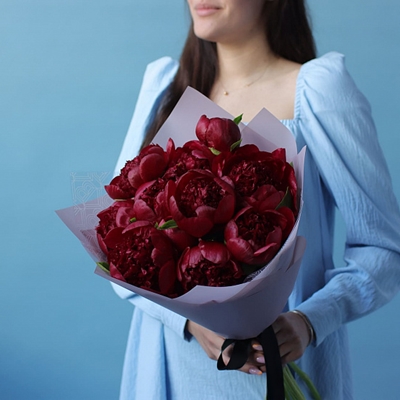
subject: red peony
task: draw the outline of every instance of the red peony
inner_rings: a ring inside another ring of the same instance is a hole
[[[165,234],[171,241],[180,253],[184,251],[186,248],[196,246],[199,240],[185,231],[176,226],[171,228],[164,226],[171,222],[175,222],[170,220],[169,221],[161,220],[158,229],[162,229]]]
[[[216,242],[208,242],[200,241],[199,245],[185,250],[178,262],[178,279],[181,283],[185,292],[190,290],[197,285],[212,286],[218,287],[223,286],[228,286],[241,283],[243,276],[242,271],[239,265],[231,256],[228,250],[224,244]]]
[[[265,209],[259,209],[249,206],[240,211],[233,220],[229,221],[225,229],[225,234],[226,246],[236,259],[246,264],[263,266],[272,260],[283,244],[293,227],[295,220],[293,213],[289,208],[282,207],[277,210]]]
[[[145,289],[153,291],[164,295],[173,296],[176,294],[175,284],[176,280],[175,250],[171,242],[165,234],[153,227],[150,223],[143,221],[139,221],[131,224],[126,228],[114,228],[104,240],[109,250],[107,256],[110,269],[110,274],[115,278]]]
[[[231,186],[208,171],[192,170],[182,176],[179,180],[169,200],[169,204],[172,217],[178,226],[193,236],[198,237],[202,237],[211,231],[216,224],[223,224],[230,220],[233,215],[235,207],[235,193]]]
[[[261,187],[265,185],[273,186],[277,191],[281,192],[282,199],[288,189],[294,201],[294,209],[296,212],[297,184],[293,167],[286,162],[285,149],[278,149],[271,153],[259,150],[255,145],[247,145],[237,149],[234,153],[230,154],[224,159],[218,159],[219,163],[214,164],[213,169],[219,176],[228,178],[227,180],[232,182],[236,193],[244,199],[254,196]]]
[[[166,181],[171,179],[175,181],[181,176],[190,170],[195,169],[210,170],[212,161],[214,156],[208,147],[198,141],[193,140],[185,143],[182,147],[178,147],[171,155],[168,168],[163,177]]]
[[[167,219],[170,215],[165,190],[167,182],[164,179],[160,178],[159,179],[145,183],[139,187],[136,193],[134,209],[138,220],[144,220],[153,222],[157,222],[163,219]]]
[[[241,139],[241,135],[240,130],[236,123],[230,119],[222,118],[208,118],[204,115],[199,118],[196,128],[196,135],[200,141],[210,148],[213,148],[221,152],[230,151],[232,145]]]
[[[114,178],[109,185],[105,186],[105,188],[110,197],[114,199],[128,199],[134,197],[137,189],[143,184],[149,181],[155,180],[163,174],[167,166],[170,153],[173,152],[174,146],[172,140],[170,140],[166,152],[158,145],[150,145],[142,149],[139,155],[132,160],[127,162],[121,170],[120,175]]]
[[[108,233],[113,229],[117,227],[121,227],[124,228],[130,224],[132,219],[135,215],[133,205],[133,201],[128,200],[126,201],[119,201],[115,202],[110,206],[101,212],[97,215],[99,219],[99,223],[96,228],[98,242],[103,252],[107,253],[108,249],[104,242],[104,240]]]
[[[273,210],[277,209],[279,205],[285,197],[285,193],[277,190],[274,186],[266,184],[268,185],[263,185],[258,188],[252,195],[244,198],[247,204],[259,209],[269,210]]]

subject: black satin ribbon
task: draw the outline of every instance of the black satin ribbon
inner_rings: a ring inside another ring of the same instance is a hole
[[[222,345],[220,357],[217,362],[217,366],[218,370],[235,370],[241,368],[246,362],[252,349],[251,342],[256,339],[259,342],[263,349],[267,374],[267,400],[285,400],[283,372],[278,345],[272,326],[268,326],[260,335],[253,339],[240,340],[226,339]],[[234,345],[228,365],[224,363],[222,356],[223,351],[232,344]]]

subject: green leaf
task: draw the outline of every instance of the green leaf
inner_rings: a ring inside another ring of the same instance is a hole
[[[217,156],[221,153],[221,152],[214,148],[211,147],[209,148],[212,153]]]
[[[231,153],[235,148],[239,147],[242,141],[242,139],[240,139],[240,140],[236,142],[231,145],[230,149]]]
[[[281,208],[282,207],[287,207],[291,209],[292,209],[293,205],[293,199],[291,194],[288,187],[287,187],[286,192],[283,198],[276,208],[277,209]]]
[[[101,269],[108,274],[109,274],[109,264],[106,262],[97,262],[96,265]]]
[[[162,225],[157,227],[157,229],[162,230],[177,228],[178,226],[174,220],[171,220],[167,221],[163,224]]]
[[[242,121],[243,113],[241,114],[235,118],[234,118],[233,122],[237,125],[240,125],[238,124]]]

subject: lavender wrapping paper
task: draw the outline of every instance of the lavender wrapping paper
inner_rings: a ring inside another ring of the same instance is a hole
[[[225,337],[240,339],[255,337],[273,322],[282,311],[293,288],[300,266],[306,244],[304,238],[297,235],[298,227],[301,218],[305,147],[297,154],[296,142],[291,132],[272,115],[265,108],[247,125],[241,124],[242,144],[255,144],[263,151],[272,151],[278,148],[285,148],[288,162],[292,163],[295,170],[298,186],[299,200],[299,213],[295,226],[283,246],[273,260],[264,267],[260,271],[251,281],[228,287],[213,287],[197,286],[187,293],[177,298],[171,299],[115,279],[96,266],[95,272],[100,276],[210,329]],[[206,114],[209,118],[214,117],[234,118],[230,114],[192,88],[188,88],[167,120],[156,135],[153,142],[165,148],[168,139],[172,138],[177,146],[181,146],[187,141],[195,139],[195,127],[201,115]],[[96,261],[107,261],[97,242],[95,228],[99,220],[92,217],[112,203],[108,195],[90,202],[56,211],[58,215],[79,240],[90,255]]]

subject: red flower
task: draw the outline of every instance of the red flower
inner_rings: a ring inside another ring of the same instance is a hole
[[[173,228],[163,229],[163,231],[168,238],[172,241],[175,247],[182,253],[186,248],[194,246],[198,244],[198,239],[190,235],[185,231],[178,227]],[[165,221],[161,221],[159,225],[162,226]]]
[[[248,206],[240,211],[233,220],[229,221],[225,229],[225,234],[226,246],[236,259],[244,263],[252,265],[265,265],[275,256],[290,233],[294,225],[295,219],[292,211],[288,208],[282,207],[277,210],[265,209],[258,210],[254,207]]]
[[[107,257],[110,268],[110,274],[117,279],[122,280],[139,287],[173,297],[176,293],[176,267],[174,257],[175,251],[171,242],[162,232],[154,228],[150,223],[143,221],[139,221],[131,224],[126,228],[115,228],[106,236],[105,243],[109,249]]]
[[[240,140],[241,134],[238,125],[230,119],[222,118],[213,118],[209,119],[204,115],[199,118],[196,128],[196,134],[199,140],[209,147],[217,150],[221,152],[229,151],[232,145]]]
[[[107,253],[108,249],[104,242],[104,240],[109,232],[116,227],[120,227],[124,228],[131,223],[131,219],[135,217],[133,206],[133,201],[128,200],[126,201],[119,201],[115,202],[110,206],[101,212],[97,215],[99,219],[99,223],[96,228],[97,236],[99,244],[104,253]]]
[[[241,283],[242,279],[242,271],[240,267],[232,258],[228,250],[224,244],[217,242],[207,242],[201,241],[198,246],[185,250],[178,262],[178,279],[181,283],[185,292],[190,290],[197,285],[212,286],[216,287],[223,286],[228,286]]]
[[[169,204],[172,217],[178,226],[193,236],[197,237],[201,237],[209,233],[216,224],[223,224],[230,220],[233,215],[235,207],[235,194],[233,188],[228,184],[210,172],[198,170],[191,170],[185,174],[180,178],[172,195],[169,200]]]
[[[164,172],[168,163],[168,159],[174,147],[172,140],[170,140],[166,152],[158,145],[150,145],[141,150],[140,154],[132,160],[127,162],[121,170],[120,175],[114,178],[109,185],[105,186],[105,188],[110,197],[114,199],[128,199],[134,197],[137,189],[144,183],[154,180],[161,176]]]
[[[182,147],[178,147],[171,155],[168,168],[163,177],[166,180],[171,180],[177,181],[179,177],[186,173],[187,171],[195,169],[210,170],[212,161],[214,156],[208,147],[198,141],[193,140],[185,143]]]
[[[294,211],[296,211],[297,184],[293,167],[286,162],[285,149],[278,149],[271,153],[259,150],[255,145],[247,145],[237,149],[235,152],[229,155],[213,166],[213,171],[217,172],[219,176],[228,178],[227,180],[232,182],[235,188],[236,193],[244,199],[254,196],[261,187],[267,185],[271,185],[284,196],[288,189],[294,201]]]
[[[268,210],[275,210],[284,198],[285,193],[277,190],[274,186],[270,185],[262,185],[250,196],[245,198],[247,204],[253,206],[258,209]]]
[[[166,181],[160,177],[159,179],[145,183],[139,187],[136,193],[134,209],[138,220],[144,220],[154,222],[159,221],[162,219],[167,219],[170,215],[165,193]]]

